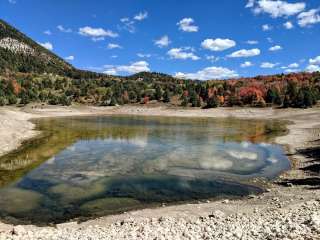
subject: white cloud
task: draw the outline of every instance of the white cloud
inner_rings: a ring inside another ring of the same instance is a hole
[[[106,39],[104,38],[107,37],[111,37],[113,38],[118,37],[118,34],[113,32],[110,30],[106,30],[102,28],[94,28],[87,26],[79,29],[79,34],[85,36],[90,37],[93,39],[91,40],[98,41]]]
[[[298,68],[299,66],[299,64],[297,63],[291,63],[293,64],[289,64],[288,67],[289,68]]]
[[[198,32],[199,27],[194,25],[194,20],[191,18],[185,18],[181,20],[176,24],[179,26],[179,29],[185,32]]]
[[[232,40],[228,39],[222,39],[218,38],[216,39],[207,39],[202,42],[201,45],[204,48],[213,51],[222,51],[230,48],[236,46],[236,42]]]
[[[7,1],[11,4],[16,4],[16,0],[9,0]]]
[[[271,37],[267,37],[267,40],[269,43],[273,43],[273,39]]]
[[[135,62],[129,65],[115,65],[117,66],[112,65],[108,65],[104,66],[105,70],[104,69],[104,73],[112,75],[115,75],[121,73],[125,73],[134,74],[140,72],[146,72],[150,71],[149,65],[148,62],[144,61],[137,61],[139,62]]]
[[[306,71],[309,72],[315,72],[320,71],[320,66],[319,65],[315,65],[311,64],[307,66]]]
[[[148,16],[148,12],[144,11],[146,12],[141,12],[138,14],[134,16],[134,20],[141,21],[147,18]]]
[[[269,51],[277,51],[282,50],[282,47],[280,45],[276,45],[271,47],[270,46]]]
[[[298,15],[298,22],[299,26],[304,27],[305,27],[318,23],[320,23],[320,15],[318,14],[320,10],[320,9],[312,9],[306,12],[303,12]]]
[[[141,58],[149,58],[153,55],[149,54],[137,53],[137,56]]]
[[[113,43],[109,43],[107,47],[109,49],[123,49],[121,48],[123,47],[118,44]]]
[[[44,34],[48,35],[52,35],[52,32],[49,30],[47,30],[43,32]]]
[[[123,26],[120,27],[121,30],[121,28],[126,30],[131,33],[135,33],[136,30],[134,25],[135,23],[136,22],[129,19],[131,18],[124,17],[126,18],[121,18],[120,20],[123,25]]]
[[[127,17],[123,17],[125,18],[121,18],[120,21],[123,23],[130,21],[131,20]]]
[[[295,27],[293,25],[292,22],[288,21],[283,24],[283,26],[287,29],[289,30]]]
[[[263,24],[265,25],[262,25],[262,30],[265,31],[270,31],[274,28],[273,27],[267,24]]]
[[[255,45],[259,43],[258,41],[254,40],[248,40],[246,43],[250,45]]]
[[[277,0],[260,0],[256,2],[252,1],[253,3],[248,5],[250,6],[248,7],[254,7],[253,12],[256,14],[264,13],[268,14],[273,18],[283,17],[287,17],[295,15],[305,10],[306,5],[304,2],[290,3],[285,1]]]
[[[39,43],[40,45],[47,49],[51,51],[53,50],[53,46],[52,43],[48,42],[44,42],[46,43]]]
[[[248,1],[245,7],[248,8],[252,8],[254,6],[255,2],[255,0],[248,0]]]
[[[313,65],[320,65],[320,56],[318,56],[313,59],[309,59],[309,63]]]
[[[75,57],[71,55],[72,56],[65,57],[65,59],[69,61],[73,61],[75,58]]]
[[[66,33],[71,33],[72,31],[72,29],[70,28],[64,28],[62,25],[58,25],[57,28],[59,31]]]
[[[273,68],[279,64],[277,63],[264,62],[259,66],[262,68]]]
[[[240,65],[242,69],[243,68],[249,67],[253,66],[253,63],[249,61],[247,61],[245,62]]]
[[[185,73],[179,72],[175,74],[175,77],[179,78],[190,79],[204,80],[217,79],[224,79],[238,77],[238,74],[234,71],[227,68],[222,67],[218,67],[212,66],[213,67],[208,67],[201,70],[195,73]]]
[[[261,51],[259,49],[255,48],[254,49],[246,50],[248,49],[244,49],[231,53],[233,54],[228,55],[228,57],[234,58],[247,57],[251,57],[255,56],[260,55]]]
[[[171,43],[171,42],[168,36],[166,35],[162,36],[160,39],[156,40],[155,41],[155,45],[161,48],[166,47]]]
[[[197,56],[192,52],[190,51],[188,52],[186,51],[190,49],[188,48],[172,48],[166,53],[171,57],[169,58],[176,59],[180,59],[184,60],[189,59],[194,60],[198,60],[201,58]]]
[[[289,68],[285,70],[285,73],[292,73],[297,72],[300,70],[296,68],[292,69]]]
[[[215,62],[219,60],[221,58],[212,55],[208,55],[207,54],[206,59],[212,62]]]

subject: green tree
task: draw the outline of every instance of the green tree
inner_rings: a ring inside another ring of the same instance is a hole
[[[170,93],[168,89],[166,89],[163,95],[163,100],[165,103],[169,103],[170,101]]]
[[[2,106],[6,105],[7,100],[6,99],[5,97],[1,96],[0,97],[0,106]]]
[[[208,99],[207,103],[206,108],[215,108],[219,106],[219,99],[215,96],[213,96],[209,98]]]
[[[189,100],[187,96],[183,95],[182,98],[181,106],[185,107],[188,106]]]
[[[161,100],[162,96],[162,90],[160,86],[158,85],[157,84],[155,91],[155,99],[159,101]]]

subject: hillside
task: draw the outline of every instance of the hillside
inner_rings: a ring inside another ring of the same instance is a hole
[[[250,106],[263,107],[267,106],[288,107],[312,107],[320,98],[320,73],[305,73],[281,74],[269,76],[259,76],[252,78],[241,78],[225,80],[200,81],[194,80],[182,80],[166,74],[151,72],[142,72],[126,77],[112,76],[88,71],[78,70],[68,63],[5,22],[0,19],[0,105],[26,104],[32,102],[41,102],[55,105],[59,104],[68,105],[75,103],[97,105],[116,105],[140,103],[147,103],[152,101],[184,106],[209,108],[221,106]]]
[[[4,21],[0,19],[0,72],[6,71],[19,72],[30,72],[41,73],[48,72],[46,73],[66,74],[74,70],[72,66],[59,57],[54,54],[31,39]]]

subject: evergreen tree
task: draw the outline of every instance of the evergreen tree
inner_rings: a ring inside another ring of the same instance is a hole
[[[215,108],[219,106],[219,99],[215,96],[213,96],[209,98],[207,102],[206,108]]]
[[[166,89],[163,95],[163,102],[168,103],[170,102],[170,93],[168,89]]]
[[[162,96],[162,91],[161,87],[157,85],[155,91],[155,99],[159,101],[161,100]]]
[[[188,106],[189,100],[187,96],[183,95],[182,97],[182,101],[181,106],[185,107]]]

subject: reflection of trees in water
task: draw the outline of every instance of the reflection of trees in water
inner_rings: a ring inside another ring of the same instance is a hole
[[[167,143],[189,139],[197,139],[207,145],[221,139],[225,142],[233,141],[237,142],[244,141],[248,141],[256,142],[269,140],[270,137],[274,130],[279,131],[282,125],[277,122],[254,121],[227,119],[218,120],[208,119],[194,119],[168,118],[123,117],[97,117],[93,118],[42,119],[36,121],[39,130],[45,132],[42,136],[27,142],[19,150],[0,158],[0,186],[3,186],[11,182],[20,178],[31,170],[37,167],[43,163],[79,140],[94,140],[111,139],[135,142],[143,147],[145,146],[149,136],[157,137],[163,141],[167,141]],[[164,157],[179,159],[179,154],[173,150],[167,154],[161,157],[161,161],[165,161]],[[154,167],[146,165],[144,170],[148,172]],[[181,165],[185,164],[184,160],[180,159]],[[162,168],[161,164],[155,167]],[[203,153],[207,153],[204,149]]]

